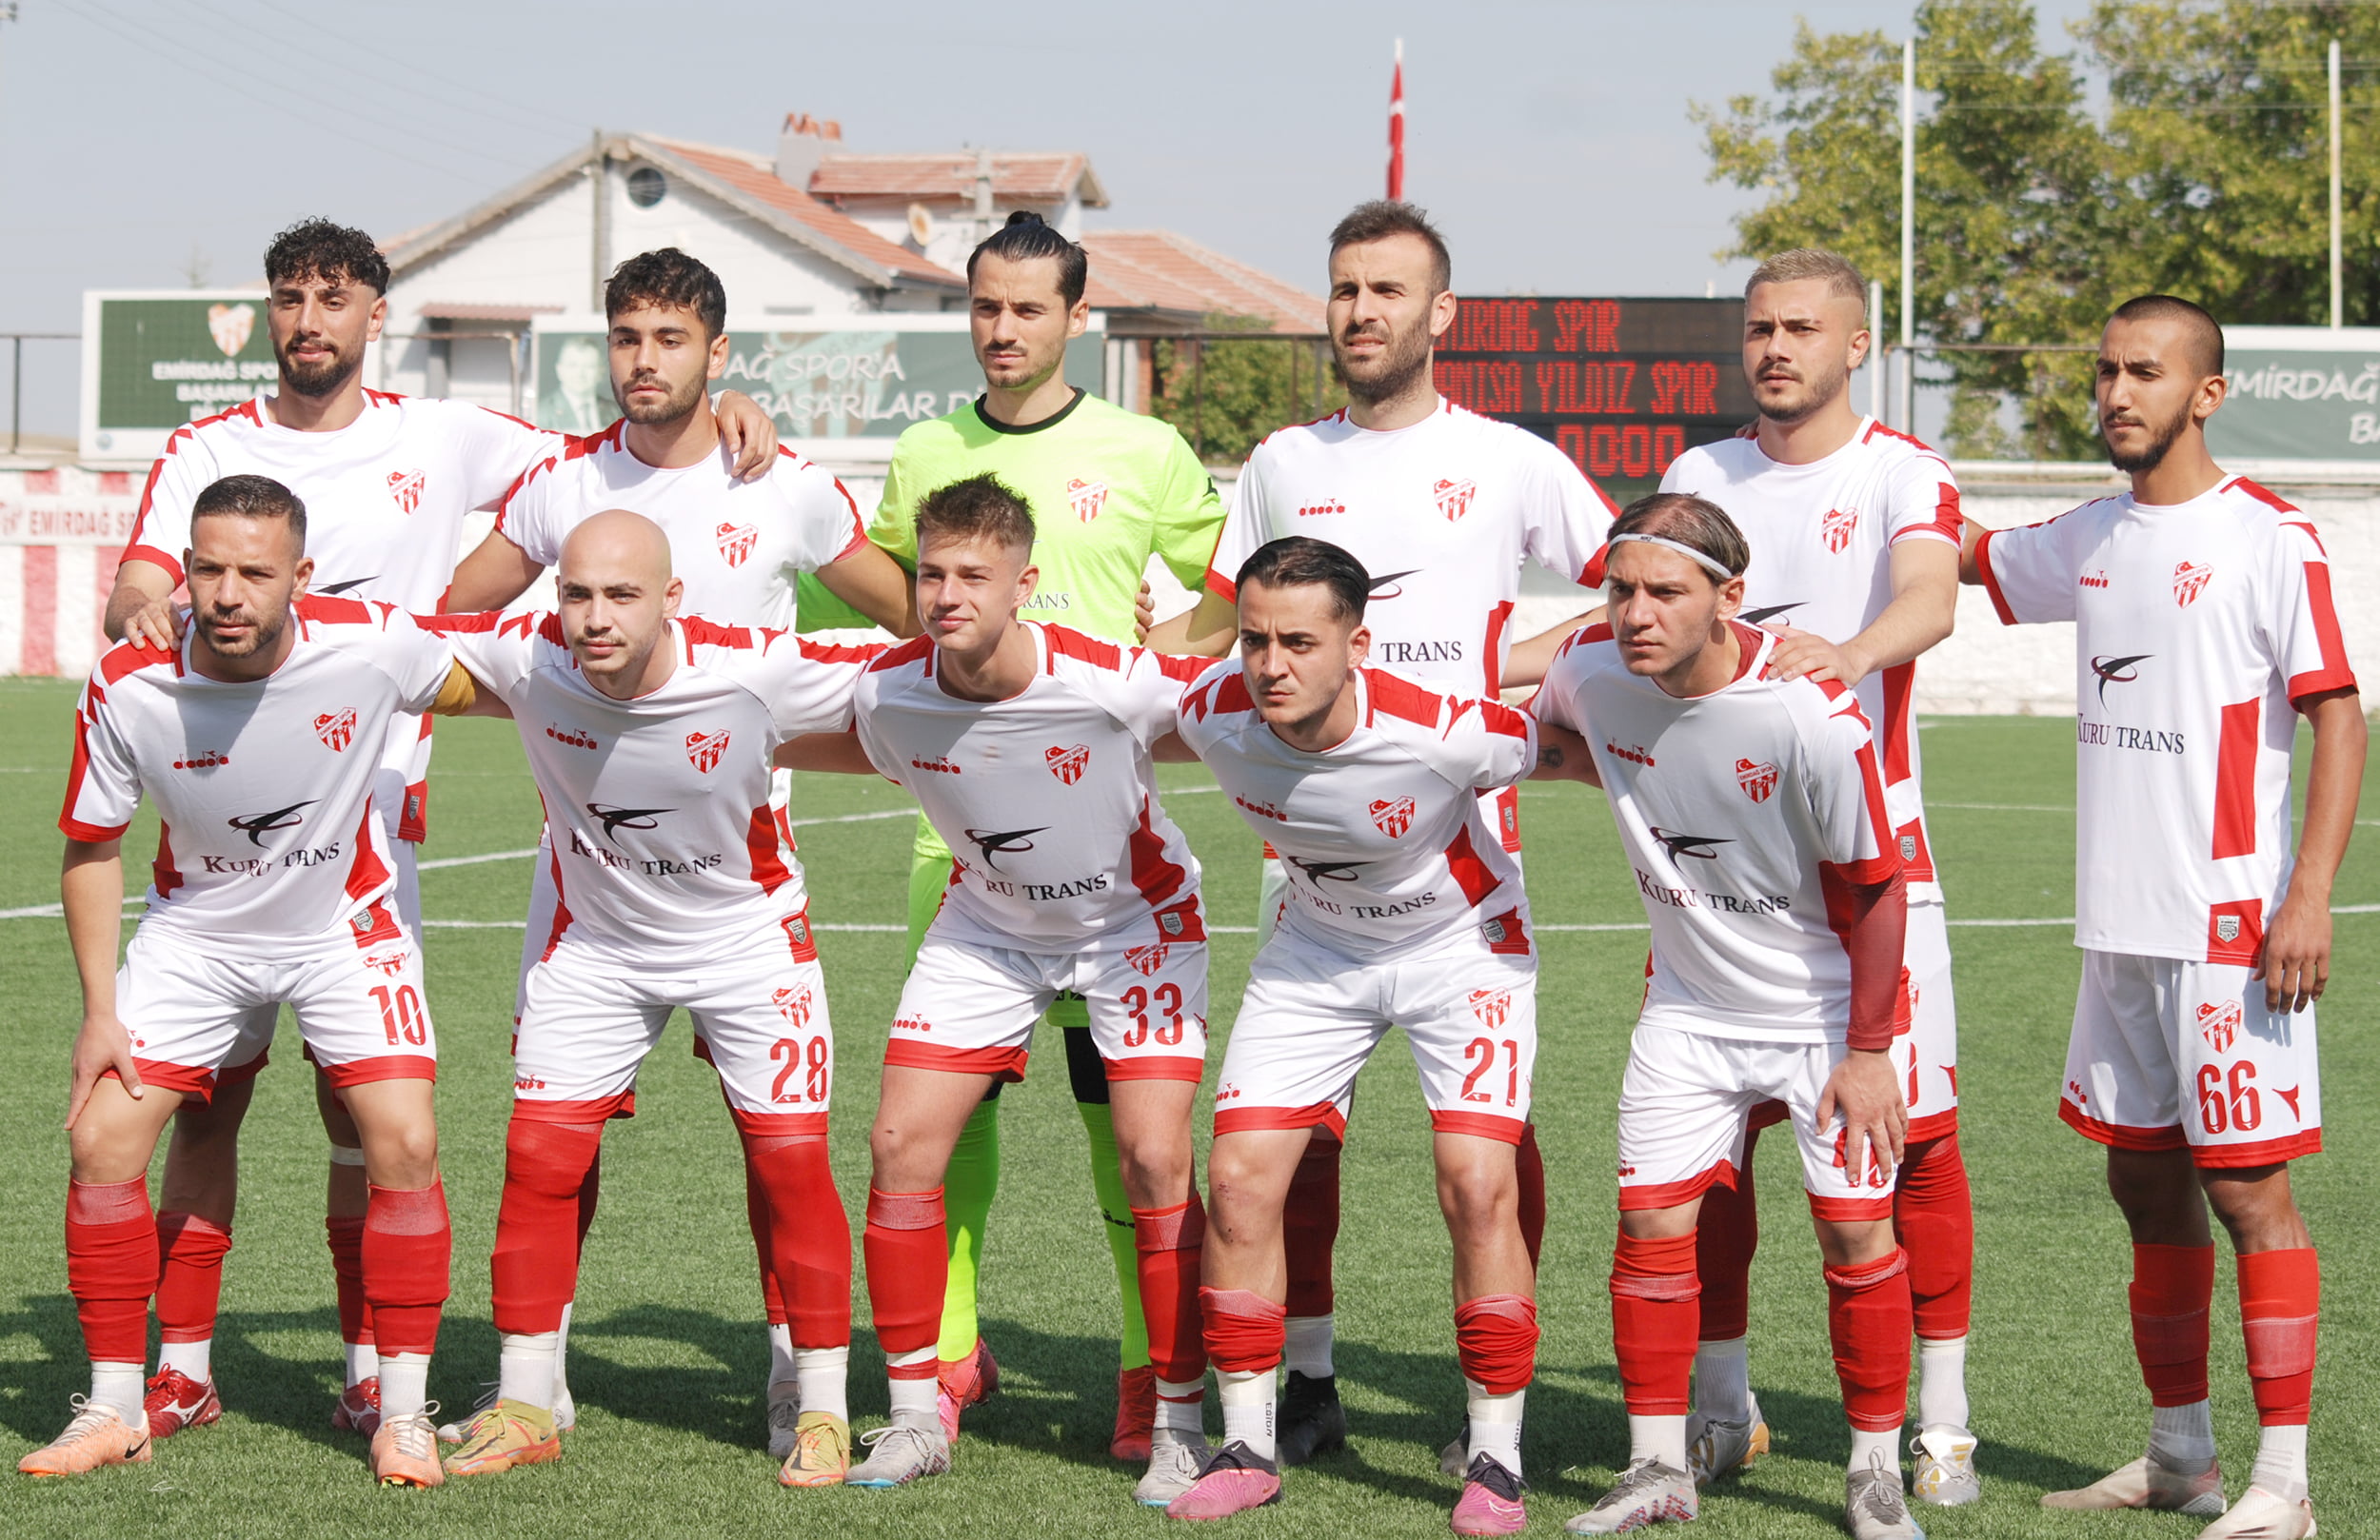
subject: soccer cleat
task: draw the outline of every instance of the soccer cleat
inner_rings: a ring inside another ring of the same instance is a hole
[[[184,1429],[213,1423],[220,1418],[222,1408],[213,1382],[196,1382],[178,1370],[164,1369],[147,1381],[144,1407],[151,1439],[161,1439]]]
[[[562,1458],[562,1440],[549,1411],[511,1399],[502,1399],[468,1420],[461,1445],[443,1461],[447,1475],[473,1476],[499,1473],[518,1466],[548,1463]]]
[[[779,1471],[779,1484],[791,1488],[820,1487],[844,1484],[850,1464],[851,1434],[846,1420],[823,1410],[799,1413],[793,1446]]]
[[[1945,1423],[1927,1426],[1912,1441],[1913,1469],[1910,1491],[1917,1500],[1937,1506],[1952,1507],[1973,1503],[1980,1497],[1980,1484],[1973,1457],[1978,1441],[1966,1428]]]
[[[1901,1472],[1896,1462],[1888,1468],[1882,1450],[1872,1451],[1867,1468],[1849,1471],[1846,1477],[1846,1522],[1853,1540],[1925,1540],[1924,1532],[1911,1515],[1904,1500]]]
[[[979,1336],[971,1352],[961,1360],[940,1362],[938,1369],[937,1408],[944,1439],[955,1442],[959,1436],[961,1413],[998,1393],[1000,1381],[998,1365],[985,1342]]]
[[[1465,1479],[1467,1471],[1469,1429],[1467,1419],[1463,1431],[1440,1450],[1438,1462],[1441,1474],[1458,1479]]]
[[[442,1485],[446,1474],[439,1456],[435,1426],[431,1418],[437,1407],[433,1402],[418,1412],[396,1416],[384,1416],[372,1438],[368,1463],[375,1481],[382,1486],[430,1488]]]
[[[2238,1502],[2200,1532],[2199,1540],[2307,1540],[2317,1533],[2310,1498],[2299,1498],[2294,1503],[2263,1488],[2251,1484]]]
[[[1724,1420],[1704,1416],[1698,1412],[1690,1415],[1687,1426],[1688,1469],[1698,1487],[1720,1477],[1751,1468],[1771,1447],[1771,1432],[1755,1396],[1751,1402],[1749,1416],[1742,1420]]]
[[[1111,1457],[1126,1463],[1138,1463],[1151,1459],[1157,1390],[1155,1370],[1150,1365],[1120,1372],[1118,1377],[1118,1406],[1110,1448]]]
[[[469,1414],[453,1422],[441,1425],[437,1430],[437,1437],[443,1444],[461,1444],[466,1436],[466,1431],[478,1416],[495,1406],[499,1399],[499,1384],[495,1380],[480,1383],[480,1392],[474,1401]],[[371,1387],[375,1408],[377,1404],[377,1378],[362,1382]],[[350,1389],[350,1395],[362,1386]],[[339,1424],[334,1416],[334,1427]]]
[[[1279,1464],[1283,1467],[1302,1465],[1320,1454],[1344,1449],[1347,1430],[1344,1411],[1337,1392],[1335,1375],[1309,1378],[1294,1369],[1288,1372],[1279,1407],[1277,1445]]]
[[[69,1401],[75,1412],[64,1431],[50,1444],[22,1456],[17,1467],[20,1471],[39,1478],[85,1474],[103,1466],[149,1462],[152,1443],[145,1413],[140,1424],[128,1423],[116,1409],[75,1395]]]
[[[843,1480],[845,1485],[885,1490],[907,1485],[921,1478],[946,1472],[951,1469],[951,1446],[939,1428],[926,1428],[905,1423],[895,1423],[862,1434],[860,1442],[871,1451],[867,1459],[847,1469]]]
[[[793,1455],[798,1439],[801,1420],[799,1381],[787,1380],[771,1383],[767,1389],[766,1407],[767,1448],[770,1457],[783,1463]]]
[[[381,1420],[378,1376],[370,1376],[344,1390],[331,1415],[330,1424],[334,1431],[352,1431],[369,1439],[377,1433]],[[457,1429],[455,1437],[446,1441],[459,1442],[462,1434]],[[446,1431],[442,1429],[439,1435],[444,1438]]]
[[[1526,1527],[1526,1513],[1521,1495],[1523,1482],[1492,1455],[1483,1452],[1472,1459],[1466,1473],[1465,1485],[1450,1517],[1453,1533],[1469,1537],[1522,1533]]]
[[[2040,1500],[2043,1508],[2060,1510],[2141,1509],[2178,1511],[2209,1518],[2225,1513],[2220,1466],[2211,1461],[2206,1471],[2193,1476],[2177,1471],[2146,1454],[2085,1488],[2046,1493]]]
[[[1614,1534],[1627,1532],[1660,1522],[1687,1522],[1698,1514],[1698,1495],[1692,1475],[1648,1456],[1632,1461],[1612,1491],[1590,1510],[1568,1520],[1564,1528],[1572,1534]]]
[[[1235,1439],[1210,1453],[1194,1485],[1165,1506],[1166,1516],[1188,1521],[1220,1520],[1252,1509],[1277,1504],[1280,1500],[1281,1485],[1277,1463],[1253,1452],[1245,1443]]]
[[[1134,1488],[1134,1500],[1145,1507],[1165,1508],[1198,1483],[1213,1451],[1201,1436],[1191,1439],[1153,1443],[1145,1473]]]

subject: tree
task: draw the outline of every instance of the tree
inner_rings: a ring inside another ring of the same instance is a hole
[[[1206,331],[1257,332],[1258,336],[1156,342],[1150,411],[1190,438],[1208,464],[1239,464],[1259,442],[1278,428],[1328,414],[1345,404],[1346,396],[1326,350],[1312,341],[1262,337],[1265,322],[1218,315],[1204,318]]]

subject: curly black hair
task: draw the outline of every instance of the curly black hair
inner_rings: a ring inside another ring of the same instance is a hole
[[[358,228],[341,226],[326,218],[314,217],[296,223],[277,234],[265,253],[265,271],[269,285],[310,278],[327,280],[341,279],[386,295],[390,282],[389,265],[371,237]]]

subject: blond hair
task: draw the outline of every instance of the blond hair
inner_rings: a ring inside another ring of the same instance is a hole
[[[1755,288],[1764,284],[1825,280],[1830,294],[1854,301],[1861,306],[1861,325],[1866,325],[1867,285],[1858,270],[1848,259],[1833,251],[1817,248],[1795,248],[1775,255],[1760,263],[1747,281],[1744,291],[1747,299]]]

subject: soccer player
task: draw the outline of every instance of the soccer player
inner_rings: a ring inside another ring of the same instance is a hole
[[[915,515],[924,497],[958,481],[993,474],[1038,513],[1033,562],[1040,579],[1024,611],[1109,642],[1130,645],[1140,636],[1142,578],[1154,557],[1190,588],[1199,588],[1224,513],[1211,479],[1180,434],[1163,421],[1124,410],[1065,381],[1065,346],[1088,326],[1086,252],[1030,212],[1019,211],[972,252],[967,266],[972,338],[986,387],[982,399],[902,433],[869,538],[907,566],[917,563]],[[1112,1103],[1084,1003],[1066,992],[1051,1006],[1051,1024],[1063,1028],[1068,1074],[1090,1145],[1092,1178],[1121,1297],[1122,1335],[1112,1455],[1132,1464],[1149,1459],[1157,1390],[1139,1283],[1138,1245],[1117,1148]],[[944,1431],[955,1438],[960,1412],[997,1389],[997,1366],[979,1333],[978,1272],[999,1170],[998,1078],[954,1147],[945,1181],[950,1259],[938,1345]],[[919,819],[909,890],[909,944],[913,957],[952,877],[953,856],[928,818]],[[804,626],[828,606],[805,604]]]
[[[865,1436],[874,1452],[846,1477],[852,1485],[893,1487],[949,1470],[950,1445],[939,1408],[937,1333],[946,1291],[945,1171],[954,1146],[994,1082],[1022,1078],[1034,1024],[1062,991],[1081,996],[1109,1091],[1158,1393],[1150,1458],[1135,1498],[1160,1507],[1191,1484],[1207,1451],[1200,1425],[1204,1365],[1196,1294],[1205,1218],[1192,1181],[1191,1113],[1206,1038],[1206,944],[1195,860],[1157,800],[1151,759],[1194,666],[1023,617],[1038,590],[1035,522],[1021,498],[987,475],[944,485],[921,500],[916,516],[918,609],[926,634],[882,656],[860,681],[857,736],[867,764],[910,790],[942,837],[962,852],[902,991],[885,1055],[864,1239],[868,1292],[890,1378],[891,1424]]]
[[[2132,487],[2038,525],[1990,533],[1968,522],[1962,579],[1986,585],[2005,623],[2069,621],[2077,624],[2077,942],[2085,956],[2059,1113],[2082,1135],[2106,1146],[2109,1187],[2131,1230],[2132,1340],[2154,1409],[2145,1455],[2085,1488],[2044,1496],[2051,1509],[2152,1508],[2214,1516],[2204,1540],[2292,1540],[2314,1532],[2306,1454],[2320,1296],[2316,1253],[2291,1192],[2289,1162],[2322,1148],[2314,1010],[2330,974],[2330,893],[2354,822],[2368,732],[2332,603],[2330,564],[2311,523],[2284,499],[2214,464],[2203,429],[2226,397],[2222,330],[2200,306],[2152,294],[2120,306],[2105,328],[2096,363],[2096,409],[2111,458]],[[2209,1206],[2232,1240],[2247,1362],[2263,1437],[2248,1486],[2227,1512],[2207,1392],[2213,1264]],[[2313,733],[2305,824],[2292,860],[2291,770],[2298,718]]]
[[[538,463],[504,499],[493,531],[457,567],[446,606],[459,612],[499,609],[514,601],[555,560],[571,530],[605,509],[637,511],[660,526],[668,540],[681,613],[721,623],[791,631],[797,622],[797,579],[815,571],[829,593],[900,637],[916,633],[907,576],[891,558],[864,539],[851,496],[827,470],[780,447],[760,475],[744,480],[731,468],[706,385],[724,370],[729,356],[724,288],[710,267],[673,247],[628,258],[605,285],[611,389],[624,416],[602,434],[576,440]],[[799,1352],[841,1345],[795,1340],[796,1317],[813,1313],[790,1309],[763,1240],[761,1266],[771,1353],[767,1398],[770,1450],[781,1462],[792,1455],[801,1425]],[[556,900],[551,863],[542,853],[535,868],[514,1013],[520,1016],[529,974],[545,946]],[[778,771],[768,796],[788,864],[795,859],[786,813],[791,775]],[[601,1163],[589,1167],[580,1223],[592,1223]],[[751,1196],[756,1234],[764,1237],[766,1204],[756,1187]],[[566,1399],[566,1372],[558,1366],[557,1406]],[[442,1436],[460,1441],[461,1422],[441,1428]]]
[[[72,1168],[65,1217],[68,1273],[92,1365],[92,1391],[60,1438],[18,1462],[30,1474],[63,1475],[149,1458],[153,1426],[143,1402],[149,1301],[159,1289],[159,1228],[146,1175],[159,1135],[181,1105],[207,1102],[226,1071],[261,1064],[282,1004],[293,1007],[307,1052],[353,1116],[368,1186],[360,1241],[360,1284],[377,1324],[381,1412],[369,1466],[382,1484],[437,1486],[442,1478],[425,1397],[428,1364],[447,1287],[451,1234],[438,1164],[431,1095],[436,1054],[416,932],[394,909],[396,867],[374,799],[386,719],[430,707],[451,673],[445,646],[388,605],[311,595],[306,507],[270,479],[239,474],[209,484],[192,501],[188,544],[173,554],[192,599],[180,647],[127,641],[103,655],[82,697],[65,813],[64,910],[85,997],[68,1109]],[[117,969],[123,837],[145,792],[162,819],[148,907]]]
[[[1895,1233],[1909,1254],[1920,1383],[1912,1492],[1935,1505],[1965,1504],[1979,1496],[1964,1371],[1973,1273],[1973,1211],[1957,1131],[1956,1025],[1943,898],[1926,833],[1912,699],[1916,657],[1950,634],[1955,606],[1959,497],[1948,464],[1919,443],[1859,415],[1849,403],[1848,381],[1871,347],[1865,284],[1850,263],[1831,252],[1794,249],[1760,264],[1747,283],[1742,364],[1759,415],[1755,434],[1687,450],[1663,477],[1662,491],[1698,495],[1726,508],[1758,557],[1745,574],[1744,619],[1780,632],[1769,667],[1783,679],[1803,675],[1853,688],[1875,732],[1886,799],[1906,877],[1913,1028],[1894,1044],[1910,1116],[1908,1146],[1894,1194]],[[1696,1228],[1701,1312],[1688,1460],[1698,1482],[1750,1463],[1768,1446],[1768,1430],[1750,1390],[1746,1351],[1750,1268],[1758,1234],[1750,1164],[1760,1127],[1783,1120],[1785,1108],[1773,1101],[1755,1109],[1736,1182],[1706,1193]]]
[[[169,650],[180,641],[175,604],[194,498],[216,478],[237,473],[268,475],[290,488],[312,510],[309,557],[320,564],[319,594],[385,602],[417,615],[437,610],[449,583],[466,513],[489,505],[563,440],[503,414],[457,401],[405,397],[365,388],[360,371],[385,319],[388,267],[369,235],[315,218],[280,232],[265,254],[267,321],[278,366],[277,391],[176,430],[152,470],[104,614],[106,633]],[[260,1063],[227,1065],[210,1101],[185,1103],[169,1147],[158,1222],[165,1255],[157,1299],[163,1347],[148,1398],[155,1436],[215,1420],[221,1410],[211,1372],[211,1342],[236,1194],[236,1140]],[[358,1271],[367,1196],[361,1146],[334,1086],[318,1075],[317,1100],[331,1144],[327,1229],[337,1282],[347,1381],[332,1425],[370,1435],[377,1414],[374,1337]],[[387,828],[398,909],[411,925],[420,919],[415,851],[426,833],[428,721],[410,717],[387,723],[375,800]],[[721,400],[742,475],[776,459],[774,427],[746,398]]]
[[[1630,1462],[1612,1491],[1567,1526],[1573,1533],[1604,1534],[1696,1516],[1698,1492],[1687,1467],[1687,1382],[1697,1335],[1696,1210],[1711,1187],[1736,1181],[1749,1110],[1768,1097],[1788,1105],[1828,1284],[1830,1334],[1852,1434],[1845,1513],[1855,1540],[1920,1540],[1903,1500],[1897,1444],[1904,1412],[1913,1320],[1907,1257],[1894,1235],[1891,1185],[1904,1148],[1907,1115],[1890,1047],[1904,1024],[1905,866],[1894,848],[1872,726],[1848,685],[1771,668],[1780,638],[1736,621],[1751,552],[1728,515],[1699,497],[1658,493],[1631,505],[1611,530],[1606,623],[1581,630],[1556,660],[1533,707],[1544,722],[1579,731],[1593,752],[1582,778],[1604,786],[1653,932],[1649,977],[1617,1106],[1620,1226],[1611,1274],[1615,1348],[1630,1425]]]
[[[1328,325],[1350,405],[1327,418],[1273,433],[1247,459],[1196,612],[1152,634],[1151,645],[1220,656],[1237,643],[1230,573],[1265,543],[1295,535],[1321,538],[1350,551],[1374,577],[1367,620],[1374,661],[1445,692],[1494,699],[1504,686],[1534,684],[1576,620],[1514,645],[1508,634],[1523,561],[1530,558],[1567,580],[1594,585],[1593,562],[1615,508],[1558,449],[1525,430],[1479,417],[1440,398],[1432,383],[1433,347],[1457,314],[1447,245],[1420,210],[1402,203],[1372,202],[1353,209],[1330,234]],[[1315,1134],[1288,1199],[1288,1377],[1279,1443],[1283,1463],[1297,1464],[1344,1443],[1345,1420],[1335,1387],[1332,1255],[1339,1221],[1340,1140],[1334,1129]],[[1543,1165],[1531,1129],[1519,1148],[1523,1225],[1534,1257],[1544,1230]],[[1269,931],[1291,888],[1279,860],[1265,860],[1259,929]],[[1517,795],[1497,792],[1491,821],[1507,852],[1520,850]]]
[[[1511,1534],[1524,1528],[1518,1431],[1537,1338],[1534,1267],[1520,1229],[1516,1149],[1527,1125],[1536,1043],[1536,963],[1518,862],[1503,846],[1480,792],[1510,788],[1537,766],[1536,722],[1490,697],[1438,693],[1368,662],[1372,639],[1363,620],[1373,581],[1352,555],[1323,541],[1293,537],[1265,543],[1236,568],[1240,657],[1212,668],[1181,701],[1180,734],[1294,874],[1279,923],[1258,954],[1220,1076],[1209,1185],[1217,1206],[1200,1300],[1223,1406],[1226,1441],[1168,1513],[1181,1519],[1214,1520],[1279,1500],[1275,1384],[1285,1348],[1283,1208],[1310,1136],[1342,1130],[1359,1071],[1392,1024],[1404,1027],[1430,1111],[1439,1202],[1453,1240],[1456,1347],[1469,1399],[1465,1485],[1451,1520],[1457,1534]]]
[[[491,1273],[501,1356],[497,1399],[466,1426],[448,1473],[484,1474],[560,1457],[553,1392],[562,1313],[575,1289],[585,1199],[605,1120],[633,1115],[635,1073],[676,1007],[692,1016],[699,1053],[716,1067],[744,1148],[759,1243],[792,1309],[798,1433],[779,1477],[788,1487],[839,1484],[848,1461],[849,1234],[825,1147],[833,1064],[832,1028],[799,867],[782,853],[770,792],[772,754],[794,736],[847,730],[853,684],[874,649],[818,649],[783,630],[724,626],[677,613],[684,585],[672,575],[668,536],[642,514],[612,509],[585,520],[562,542],[558,614],[467,615],[438,622],[475,685],[517,721],[542,801],[558,822],[548,858],[556,901],[530,974],[515,1043],[515,1097]]]

